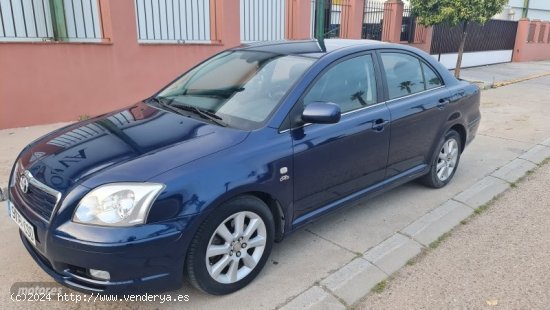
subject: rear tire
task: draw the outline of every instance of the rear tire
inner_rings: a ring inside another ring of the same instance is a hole
[[[460,134],[454,130],[449,130],[444,136],[433,155],[433,159],[428,174],[425,175],[419,180],[428,187],[437,188],[441,188],[448,184],[452,179],[458,167],[462,148]]]
[[[221,205],[203,222],[193,239],[186,260],[186,270],[191,284],[200,290],[213,295],[220,295],[232,293],[248,285],[259,273],[265,264],[272,248],[275,230],[273,217],[267,205],[257,197],[251,196],[240,196]]]

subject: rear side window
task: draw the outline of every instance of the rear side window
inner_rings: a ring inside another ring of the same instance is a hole
[[[331,102],[339,105],[343,113],[371,105],[377,102],[376,84],[373,61],[371,55],[364,55],[342,61],[334,65],[325,72],[315,83],[304,98],[303,103],[306,105],[316,101],[327,102]]]
[[[438,87],[443,85],[443,84],[439,76],[428,66],[424,63],[422,63],[422,68],[424,75],[424,76],[426,83],[426,89],[430,89]]]
[[[429,89],[437,87],[442,85],[441,79],[433,70],[418,58],[408,54],[391,52],[393,53],[382,53],[381,56],[386,76],[389,95],[389,99],[393,99],[417,93]]]

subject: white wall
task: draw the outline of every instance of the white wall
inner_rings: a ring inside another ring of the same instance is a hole
[[[529,3],[528,18],[533,19],[550,20],[550,0],[530,0]],[[518,20],[522,17],[522,13],[524,5],[524,0],[509,0],[508,4],[512,9],[515,12],[513,20]]]
[[[499,63],[510,62],[512,58],[512,50],[502,50],[498,51],[493,51],[473,52],[463,53],[462,68],[478,66]],[[451,69],[455,68],[457,59],[457,53],[449,53],[451,54],[431,55],[440,61],[447,69]]]

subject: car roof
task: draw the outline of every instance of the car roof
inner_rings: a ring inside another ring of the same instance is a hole
[[[271,41],[255,42],[242,45],[235,49],[239,50],[262,51],[280,54],[295,55],[301,55],[313,57],[321,57],[321,56],[344,48],[361,45],[368,45],[369,48],[387,47],[389,45],[394,45],[389,43],[373,40],[345,39],[324,39],[325,50],[322,49],[318,41],[314,39],[310,40],[293,40]]]
[[[416,48],[403,44],[390,43],[372,40],[340,39],[325,39],[324,42],[326,48],[324,51],[317,40],[298,40],[276,41],[269,41],[246,44],[231,50],[245,50],[274,53],[284,55],[297,55],[315,58],[325,58],[334,60],[338,57],[357,52],[369,50],[381,49],[407,51],[423,57],[422,58],[436,68],[446,84],[451,85],[459,82],[448,70],[439,63],[437,59],[422,51]]]

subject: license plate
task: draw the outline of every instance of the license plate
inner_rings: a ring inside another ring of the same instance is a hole
[[[7,204],[10,217],[14,220],[26,237],[34,246],[36,246],[36,242],[34,229],[33,225],[28,222],[20,213],[15,207],[12,202],[8,200]]]

